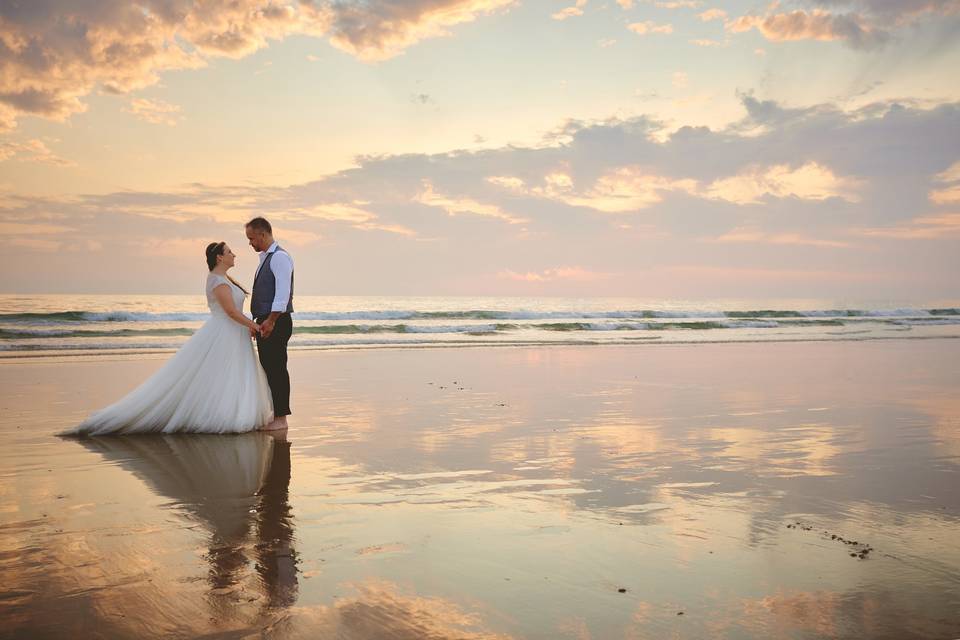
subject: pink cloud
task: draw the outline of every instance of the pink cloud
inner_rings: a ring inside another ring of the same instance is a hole
[[[859,229],[854,232],[858,235],[899,239],[937,239],[948,237],[960,236],[960,213],[945,213],[918,217],[908,223],[892,227],[880,227]]]
[[[765,16],[742,16],[726,23],[727,31],[735,33],[745,32],[755,28],[771,41],[819,40],[824,41],[843,40],[856,47],[867,47],[879,44],[886,38],[886,34],[869,26],[863,18],[856,14],[847,14],[837,15],[817,9],[810,12],[799,10],[788,13],[772,14]]]
[[[68,0],[55,0],[40,3],[26,2],[0,19],[0,131],[13,129],[19,116],[28,114],[61,121],[87,108],[82,99],[98,87],[109,93],[124,94],[156,84],[164,71],[203,67],[211,57],[242,58],[294,33],[330,38],[331,44],[365,61],[378,61],[398,55],[406,48],[428,38],[449,35],[447,28],[511,6],[515,0],[372,0],[362,3],[334,3],[301,1],[235,0],[228,2],[201,2],[193,0],[146,0],[137,4],[119,0],[79,3]]]
[[[497,274],[499,278],[518,281],[533,282],[545,282],[561,280],[586,282],[606,279],[612,276],[613,274],[587,270],[577,266],[571,267],[560,267],[547,269],[537,272],[517,272],[510,270],[502,270]]]
[[[807,246],[829,247],[838,248],[850,247],[851,243],[844,241],[815,238],[804,234],[788,232],[774,233],[764,232],[756,228],[740,227],[715,238],[707,240],[711,242],[725,244],[737,243]]]

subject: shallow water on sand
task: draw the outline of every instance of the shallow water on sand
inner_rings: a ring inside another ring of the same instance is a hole
[[[960,340],[898,342],[384,351],[296,353],[292,360],[294,427],[280,435],[125,437],[67,440],[52,435],[145,380],[163,359],[25,362],[0,366],[3,416],[0,421],[0,637],[43,637],[510,638],[954,638],[960,634]]]

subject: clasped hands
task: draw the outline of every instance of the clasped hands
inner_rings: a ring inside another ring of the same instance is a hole
[[[249,329],[250,337],[254,338],[259,334],[261,338],[267,339],[271,334],[274,328],[275,323],[268,318],[259,324],[255,323],[257,329],[251,328]]]

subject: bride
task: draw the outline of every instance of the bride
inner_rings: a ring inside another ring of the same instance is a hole
[[[260,327],[241,312],[246,291],[226,273],[235,263],[235,255],[223,241],[206,246],[206,258],[209,271],[206,286],[206,295],[211,317],[179,350],[173,357],[139,387],[117,402],[93,414],[80,424],[60,435],[85,435],[188,432],[195,433],[234,433],[251,431],[270,423],[273,411],[271,396],[265,374],[255,354],[250,338]]]

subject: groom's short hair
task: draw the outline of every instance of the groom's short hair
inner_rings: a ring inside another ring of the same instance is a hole
[[[246,223],[245,227],[254,229],[256,231],[261,231],[272,235],[272,228],[270,223],[263,217],[255,217]]]

